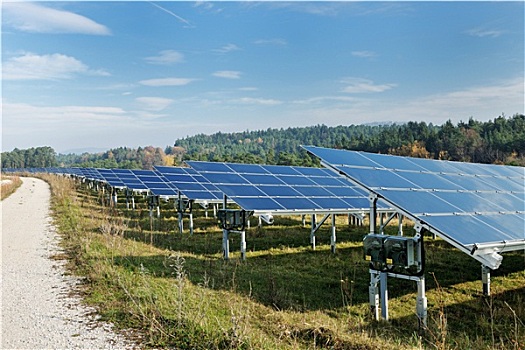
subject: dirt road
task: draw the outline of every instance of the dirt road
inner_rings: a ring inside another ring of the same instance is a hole
[[[62,262],[49,258],[59,252],[58,239],[50,218],[50,192],[48,184],[41,180],[30,178],[23,178],[23,184],[17,191],[0,203],[2,232],[1,277],[1,349],[129,349],[134,347],[120,336],[113,333],[110,326],[96,321],[93,310],[81,305],[79,298],[70,294],[78,282],[76,278],[66,275]]]

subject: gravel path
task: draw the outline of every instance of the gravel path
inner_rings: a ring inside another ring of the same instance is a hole
[[[22,186],[8,198],[0,202],[2,232],[1,277],[1,349],[131,349],[136,347],[121,336],[111,332],[111,326],[97,321],[94,310],[81,305],[79,297],[72,296],[75,285],[79,283],[77,278],[66,275],[63,262],[49,258],[60,251],[57,244],[59,238],[51,224],[49,213],[50,190],[48,184],[41,180],[32,178],[22,178],[23,182]]]

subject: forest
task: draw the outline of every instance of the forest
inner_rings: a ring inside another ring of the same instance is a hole
[[[335,126],[317,125],[313,126],[227,133],[220,132],[210,135],[200,134],[176,140],[173,145],[163,148],[151,146],[135,148],[121,147],[100,153],[68,154],[58,154],[50,147],[41,147],[2,153],[2,167],[48,167],[52,166],[150,169],[155,165],[180,165],[186,160],[223,161],[231,162],[307,166],[319,166],[318,161],[309,156],[299,146],[308,145],[416,157],[468,162],[501,164],[525,166],[525,115],[517,114],[511,117],[501,116],[485,122],[477,121],[471,117],[467,122],[453,124],[450,120],[440,126],[419,122],[409,122],[404,124]]]

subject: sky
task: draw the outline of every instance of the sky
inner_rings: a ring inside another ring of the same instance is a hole
[[[120,147],[154,146],[163,148],[174,143],[176,139],[194,135],[308,126],[323,124],[330,126],[371,123],[421,121],[440,125],[449,120],[455,123],[473,118],[482,121],[524,112],[524,2],[380,2],[376,1],[298,2],[266,1],[262,2],[116,1],[12,2],[2,1],[2,141],[2,151],[51,145],[58,153]]]

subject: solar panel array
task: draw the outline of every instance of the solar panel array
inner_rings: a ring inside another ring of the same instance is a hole
[[[182,195],[191,200],[206,202],[210,203],[217,202],[221,202],[223,198],[223,193],[201,175],[193,169],[189,168],[166,166],[155,166],[155,170],[169,183],[178,191],[180,191]]]
[[[368,190],[387,200],[392,205],[434,229],[448,240],[462,246],[472,248],[485,245],[497,247],[508,250],[523,249],[525,238],[525,168],[517,167],[453,162],[375,154],[361,152],[337,150],[310,146],[302,146],[310,153],[321,159],[326,166],[348,177]]]
[[[245,164],[210,162],[187,161],[189,165],[241,207],[246,210],[258,212],[285,213],[345,212],[366,210],[370,207],[367,193],[326,169],[316,168]]]

